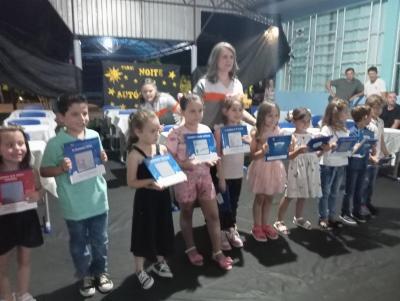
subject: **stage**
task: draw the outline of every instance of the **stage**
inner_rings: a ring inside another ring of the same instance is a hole
[[[198,268],[190,265],[184,254],[184,246],[178,222],[179,213],[174,213],[176,254],[168,261],[175,277],[171,280],[160,279],[155,276],[155,285],[148,291],[142,290],[133,272],[133,257],[129,250],[130,244],[131,221],[134,191],[126,186],[126,171],[123,165],[111,160],[107,165],[107,178],[109,189],[110,214],[109,219],[109,270],[115,285],[114,291],[107,295],[103,295],[98,292],[91,300],[110,300],[114,301],[131,300],[293,300],[338,300],[365,301],[374,300],[395,301],[400,300],[400,206],[399,199],[400,183],[379,176],[373,202],[380,208],[381,215],[363,225],[351,228],[347,227],[333,232],[324,232],[316,228],[317,220],[316,200],[310,200],[305,207],[306,217],[310,219],[314,228],[310,231],[293,228],[291,222],[295,206],[290,206],[285,223],[291,228],[291,235],[264,243],[255,242],[249,234],[252,225],[251,210],[253,197],[249,192],[244,181],[238,216],[238,224],[240,232],[247,241],[243,249],[226,252],[236,261],[233,270],[229,272],[223,272],[210,260],[210,245],[200,210],[196,208],[194,222],[195,239],[199,249],[205,256],[205,266]],[[68,236],[65,224],[60,216],[55,198],[50,197],[50,203],[52,226],[52,232],[45,235],[45,244],[40,248],[34,250],[32,257],[32,268],[31,291],[38,301],[69,301],[84,300],[79,294],[73,275],[74,271],[68,249]],[[271,220],[275,218],[277,207],[276,201],[272,211]],[[9,270],[16,270],[14,258]]]

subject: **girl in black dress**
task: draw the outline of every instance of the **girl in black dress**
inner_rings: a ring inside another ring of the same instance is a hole
[[[141,284],[143,289],[148,289],[153,286],[154,280],[144,269],[144,259],[156,262],[151,265],[149,269],[161,277],[172,278],[173,275],[164,258],[170,255],[173,250],[174,233],[171,209],[171,203],[169,191],[155,182],[143,161],[156,155],[166,154],[167,150],[164,146],[157,144],[160,131],[160,123],[155,113],[147,110],[139,110],[130,119],[130,150],[127,161],[127,182],[128,186],[136,189],[133,214],[131,248],[135,258],[135,269],[138,279]]]

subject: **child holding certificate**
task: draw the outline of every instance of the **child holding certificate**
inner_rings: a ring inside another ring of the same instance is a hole
[[[222,250],[230,250],[231,246],[238,248],[244,247],[236,226],[236,219],[238,204],[242,183],[244,159],[244,152],[226,155],[222,154],[222,147],[221,126],[228,126],[233,129],[234,126],[240,126],[244,109],[242,100],[238,96],[224,100],[222,110],[224,125],[215,126],[215,131],[214,133],[216,141],[218,153],[222,158],[217,164],[217,172],[219,191],[228,193],[228,197],[224,200],[230,203],[224,206],[219,206],[219,213],[221,229],[221,246]],[[250,143],[249,136],[242,136],[240,132],[232,132],[237,140],[237,144]]]
[[[321,180],[322,196],[319,200],[319,227],[324,230],[329,230],[339,225],[336,220],[336,201],[341,184],[344,179],[346,166],[348,165],[348,157],[339,155],[336,152],[328,151],[321,156],[320,164]],[[327,106],[322,122],[321,134],[325,136],[332,136],[331,141],[331,148],[335,148],[338,140],[340,138],[349,136],[349,132],[346,128],[346,121],[349,115],[347,101],[339,99],[334,99]]]
[[[95,131],[86,128],[89,121],[88,102],[83,95],[66,94],[59,97],[58,103],[59,115],[65,128],[60,130],[56,136],[48,141],[42,160],[40,170],[42,177],[55,177],[61,210],[66,223],[70,238],[69,243],[70,251],[76,271],[76,276],[80,281],[79,292],[84,297],[94,296],[96,288],[102,293],[109,293],[113,287],[113,283],[107,272],[108,260],[107,254],[108,246],[108,210],[107,183],[102,175],[98,175],[72,185],[68,170],[72,169],[72,161],[64,155],[64,144],[90,139],[98,139],[100,148],[99,155],[102,162],[107,161],[107,156],[101,145],[99,134]]]
[[[176,199],[180,205],[180,223],[184,240],[186,244],[186,253],[191,264],[198,266],[203,265],[203,256],[198,252],[194,243],[192,227],[192,216],[196,200],[198,201],[207,222],[207,227],[212,246],[212,258],[223,270],[231,270],[233,262],[231,258],[224,255],[221,250],[221,235],[215,189],[211,178],[210,167],[216,165],[217,160],[201,161],[195,158],[192,159],[187,152],[189,148],[186,143],[185,136],[192,136],[196,134],[204,136],[212,133],[209,127],[200,123],[203,116],[203,102],[199,96],[194,94],[184,95],[180,100],[180,104],[184,120],[184,124],[172,130],[168,135],[167,144],[168,149],[186,174],[189,181],[175,185],[175,195]],[[202,149],[208,144],[204,141]]]
[[[156,262],[150,266],[150,270],[161,277],[168,278],[174,277],[164,257],[172,255],[174,239],[174,232],[171,209],[171,203],[169,191],[157,183],[146,166],[144,160],[159,155],[166,154],[167,151],[165,146],[157,144],[160,132],[160,125],[159,120],[154,112],[145,109],[139,111],[131,117],[130,124],[130,138],[128,143],[130,148],[127,160],[127,180],[128,186],[136,189],[134,201],[134,205],[132,225],[131,247],[135,260],[135,268],[138,279],[143,289],[148,289],[153,286],[154,280],[144,269],[144,260],[147,259]]]
[[[36,209],[36,202],[42,198],[43,192],[41,188],[38,173],[35,171],[26,174],[35,177],[27,180],[33,183],[33,188],[29,193],[25,193],[28,187],[21,187],[17,192],[15,185],[22,184],[24,186],[21,182],[5,183],[1,185],[0,216],[0,296],[2,300],[29,301],[36,301],[28,292],[30,275],[30,249],[42,245],[43,241],[42,233],[38,216]],[[0,174],[6,173],[10,175],[30,170],[30,162],[31,154],[26,136],[20,127],[0,127]],[[7,273],[7,268],[11,253],[15,247],[17,250],[17,292],[13,297]],[[13,200],[21,204],[14,212],[2,214],[2,210],[7,206],[12,206],[11,201],[4,202],[6,195],[13,198],[17,195],[20,195],[22,199]],[[6,192],[7,185],[14,185],[11,189],[11,194]]]
[[[292,144],[289,153],[288,179],[285,194],[280,203],[278,213],[278,218],[273,227],[279,232],[283,234],[288,234],[288,229],[284,221],[284,216],[291,200],[296,200],[296,210],[293,219],[293,223],[297,226],[309,230],[311,229],[311,223],[303,217],[303,212],[305,200],[309,198],[318,198],[322,196],[321,188],[320,175],[319,160],[318,156],[323,152],[319,151],[308,151],[308,144],[313,137],[307,130],[310,126],[311,114],[306,108],[295,108],[291,114],[288,114],[288,120],[292,122],[295,126],[295,130],[292,136]],[[325,145],[324,148],[329,148],[329,145]]]
[[[250,146],[252,161],[248,169],[248,180],[251,191],[255,194],[255,199],[253,205],[253,214],[254,224],[252,230],[252,235],[254,239],[260,242],[266,242],[268,238],[274,240],[278,238],[278,232],[267,222],[272,201],[275,194],[283,192],[286,184],[286,173],[285,168],[281,160],[267,161],[265,157],[269,150],[267,138],[281,135],[278,124],[280,112],[278,104],[266,101],[261,103],[258,111],[255,129],[251,133],[251,144]]]

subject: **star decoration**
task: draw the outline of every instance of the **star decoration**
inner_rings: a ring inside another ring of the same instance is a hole
[[[118,68],[112,67],[113,68],[108,68],[107,74],[106,72],[104,76],[108,78],[110,82],[114,83],[119,81],[121,78],[122,72],[120,72]]]
[[[123,89],[124,88],[124,84],[122,84],[119,86]]]
[[[136,78],[132,81],[136,84],[138,83],[138,80]]]
[[[166,84],[167,84],[165,80],[163,80],[162,83],[162,85],[166,86]]]
[[[176,82],[173,82],[172,86],[173,84],[173,87],[176,87]]]
[[[114,96],[115,92],[116,91],[112,88],[108,88],[108,95]]]
[[[128,80],[128,76],[126,75],[124,75],[124,80]]]
[[[176,76],[175,72],[173,71],[169,71],[168,78],[170,78],[171,80],[175,80],[174,79]]]

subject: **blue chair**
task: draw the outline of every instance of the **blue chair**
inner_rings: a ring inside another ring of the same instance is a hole
[[[38,110],[39,111],[22,111],[19,113],[19,117],[46,117],[46,112]]]
[[[26,105],[23,109],[24,110],[44,110],[44,108],[42,104],[28,104],[30,105]]]
[[[164,125],[162,132],[168,132],[176,125],[172,124],[170,125]]]
[[[356,123],[352,120],[346,120],[346,128],[350,130],[355,124]]]
[[[103,112],[107,111],[108,110],[113,109],[117,110],[115,109],[120,109],[120,107],[111,105],[104,105],[102,108]]]
[[[321,119],[322,119],[322,115],[314,115],[313,117],[312,115],[311,121],[312,125],[314,128],[318,128],[319,126],[319,124],[318,124]]]
[[[280,128],[295,128],[294,124],[290,122],[286,121],[280,121],[282,122],[278,122],[280,123],[278,124]]]
[[[133,109],[127,109],[125,110],[119,110],[118,114],[121,115],[129,115],[133,113],[136,113],[137,110]]]
[[[255,113],[258,109],[258,105],[251,105],[250,109],[250,113],[254,116],[255,116]]]
[[[40,120],[36,119],[12,119],[14,120],[9,120],[8,123],[10,125],[24,126],[27,125],[37,125],[41,124]]]

